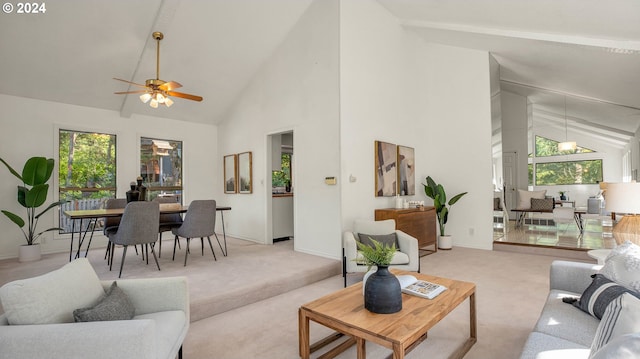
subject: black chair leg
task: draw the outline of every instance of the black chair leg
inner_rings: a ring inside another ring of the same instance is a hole
[[[121,274],[122,272],[123,266],[125,259],[128,246],[126,245],[124,245],[123,251],[122,262],[121,260],[120,270],[118,278],[121,278]]]
[[[203,257],[204,253],[204,246],[203,237],[201,237],[201,254]]]
[[[206,237],[208,238],[209,245],[211,249],[212,253],[214,257],[214,260],[217,261],[217,259],[214,252],[210,238],[210,236]]]
[[[176,244],[179,244],[179,241],[178,236],[175,236],[174,241],[173,251],[173,255],[172,260],[175,260]]]
[[[161,258],[161,254],[162,238],[162,232],[160,232],[159,235],[159,245],[158,258]]]
[[[343,255],[342,268],[343,272],[344,284],[345,289],[347,285],[347,281],[346,264],[346,257],[344,252],[345,252],[344,248],[342,249]]]
[[[182,346],[181,346],[178,353],[178,359],[182,359],[183,358],[182,355]]]
[[[186,267],[187,259],[189,251],[190,239],[191,238],[187,238],[187,240],[185,254],[184,266]]]
[[[154,246],[152,245],[151,247],[151,251],[157,266],[157,267],[160,272],[160,267],[154,250]]]

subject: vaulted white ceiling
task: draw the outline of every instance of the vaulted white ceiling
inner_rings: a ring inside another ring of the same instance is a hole
[[[37,15],[0,14],[0,93],[11,95],[119,111],[124,117],[136,113],[207,123],[218,123],[242,90],[274,51],[313,0],[143,0],[81,1],[59,0],[46,3],[47,13]],[[640,0],[378,0],[401,24],[427,41],[489,51],[499,63],[502,90],[527,95],[539,116],[564,122],[564,96],[568,95],[567,115],[571,126],[588,128],[619,147],[640,127]],[[113,95],[114,91],[127,91],[128,85],[111,79],[117,77],[140,83],[155,77],[155,41],[150,38],[153,31],[164,31],[160,56],[160,79],[179,81],[183,86],[179,91],[204,96],[204,101],[200,103],[180,99],[170,108],[152,109],[139,101],[136,95]]]

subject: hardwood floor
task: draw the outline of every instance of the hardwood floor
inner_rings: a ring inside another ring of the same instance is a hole
[[[598,219],[590,219],[586,220],[584,233],[580,234],[576,225],[572,224],[548,225],[539,225],[525,224],[519,228],[515,228],[515,222],[511,220],[506,227],[501,223],[494,223],[494,244],[503,244],[557,248],[568,250],[586,251],[594,249],[611,248],[615,247],[616,243],[611,232],[612,228],[612,222],[605,217]]]

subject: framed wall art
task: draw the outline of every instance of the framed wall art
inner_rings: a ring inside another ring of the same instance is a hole
[[[252,152],[244,152],[237,155],[238,159],[238,193],[248,194],[252,193]]]
[[[397,152],[396,145],[380,141],[375,141],[375,197],[386,196],[395,196],[397,192]]]
[[[399,145],[397,147],[398,183],[398,193],[401,195],[415,195],[415,152],[413,148]]]
[[[237,155],[233,154],[234,155],[228,155],[224,156],[224,193],[236,193],[237,191],[236,179],[237,167]]]

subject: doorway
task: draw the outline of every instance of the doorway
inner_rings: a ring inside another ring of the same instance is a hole
[[[269,243],[275,243],[294,239],[294,211],[295,179],[293,175],[294,163],[294,137],[293,131],[287,131],[269,135],[269,142],[268,158],[267,162],[268,166],[268,178],[267,183],[270,184],[271,192],[267,191],[269,198],[268,202],[269,215],[268,215],[267,238]]]

